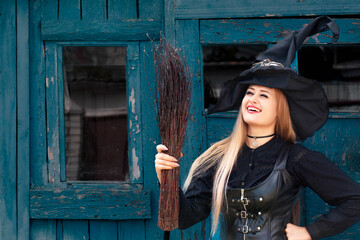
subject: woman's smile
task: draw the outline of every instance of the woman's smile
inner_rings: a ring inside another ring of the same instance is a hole
[[[263,111],[255,106],[251,105],[250,105],[248,106],[247,107],[247,112],[251,114],[254,114],[262,112]]]

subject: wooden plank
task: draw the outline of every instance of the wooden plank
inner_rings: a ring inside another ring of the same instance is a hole
[[[117,222],[115,221],[105,221],[97,220],[95,221],[90,221],[89,227],[90,229],[90,240],[117,240]]]
[[[42,43],[40,31],[41,11],[41,1],[30,1],[30,46],[29,53],[31,61],[30,62],[30,106],[30,119],[31,117],[30,126],[31,131],[30,138],[30,160],[31,158],[30,167],[30,174],[31,178],[30,180],[32,185],[41,185],[47,183],[48,179],[47,177],[46,142],[46,128],[45,95],[45,71],[44,44]]]
[[[200,41],[204,44],[243,44],[265,42],[275,43],[277,41],[283,38],[291,32],[300,28],[305,24],[309,23],[312,19],[291,19],[291,22],[287,19],[236,19],[228,20],[225,19],[221,20],[205,20],[200,22]],[[357,42],[360,37],[360,19],[336,19],[335,22],[340,26],[340,36],[337,44],[344,43]],[[332,35],[330,31],[326,31],[309,37],[306,42],[308,44],[331,43],[331,39]]]
[[[83,0],[81,1],[82,5],[82,9],[81,16],[82,14],[82,19],[86,21],[89,20],[93,20],[98,19],[100,20],[107,19],[107,4],[106,6],[107,1],[105,0]]]
[[[16,6],[14,1],[5,1],[0,6],[0,47],[1,51],[0,58],[0,113],[0,144],[1,148],[0,153],[0,220],[0,239],[17,239],[17,216],[16,207],[17,203],[16,194],[16,172],[17,167],[16,162],[17,141],[16,117],[17,111],[16,100],[17,96],[16,75]]]
[[[225,0],[221,1],[213,0],[201,0],[197,1],[187,0],[178,0],[176,3],[176,11],[175,15],[176,19],[202,19],[209,18],[234,18],[257,17],[273,17],[296,16],[334,15],[345,15],[358,14],[360,7],[360,2],[357,0],[342,0],[338,1],[334,0],[324,0],[302,1],[275,0],[270,3],[267,3],[262,0],[243,1]]]
[[[57,54],[57,44],[52,42],[46,43],[46,102],[47,136],[47,145],[48,155],[47,153],[48,179],[49,183],[60,182],[60,151],[59,126],[59,88],[57,72],[58,68],[57,63],[58,63]]]
[[[117,233],[118,231],[118,240],[129,240],[127,239],[136,240],[142,240],[146,239],[145,228],[145,220],[129,220],[125,221],[119,221],[117,222],[118,226]]]
[[[169,0],[165,0],[164,3],[164,25],[163,30],[164,28],[164,34],[167,40],[170,44],[175,45],[175,17],[174,19],[175,11],[175,1]]]
[[[29,188],[30,184],[29,180],[30,176],[30,164],[29,134],[30,130],[29,129],[29,76],[29,1],[25,0],[19,0],[16,7],[17,15],[17,52],[17,118],[17,142],[18,146],[17,157],[17,239],[29,239],[30,230],[29,215]]]
[[[41,14],[42,20],[57,20],[59,16],[59,10],[58,8],[59,4],[59,0],[50,0],[52,1],[46,0],[40,0],[41,6]]]
[[[159,187],[158,187],[156,174],[154,166],[154,162],[156,151],[156,145],[161,143],[159,132],[155,116],[155,107],[153,98],[154,94],[155,78],[155,74],[154,61],[151,42],[147,41],[143,41],[140,45],[140,61],[143,66],[141,69],[141,78],[142,83],[141,100],[143,104],[141,105],[142,111],[142,118],[147,120],[142,122],[143,142],[143,165],[146,170],[144,173],[144,188],[151,190],[151,203],[152,215],[151,219],[146,220],[146,240],[159,239],[163,239],[163,233],[157,225],[158,219],[158,209]]]
[[[145,219],[151,217],[150,198],[150,191],[146,190],[136,189],[125,190],[117,188],[109,189],[105,189],[101,185],[98,187],[73,189],[55,188],[39,188],[30,190],[30,218],[35,219]]]
[[[181,161],[181,169],[180,180],[182,186],[193,162],[201,153],[205,151],[207,147],[206,142],[206,137],[205,118],[203,114],[204,110],[203,88],[202,71],[202,49],[199,37],[199,21],[196,20],[175,21],[176,37],[176,48],[181,49],[182,54],[184,54],[192,75],[192,92],[190,112],[190,119],[188,123],[187,128],[183,150],[184,156]],[[181,235],[186,239],[194,239],[198,238],[203,239],[208,239],[210,231],[209,226],[205,221],[203,221],[186,230],[182,231]]]
[[[66,179],[66,166],[65,151],[66,153],[65,144],[65,127],[64,98],[64,89],[63,68],[63,57],[62,46],[57,46],[57,60],[56,58],[57,64],[56,63],[57,67],[58,89],[58,106],[59,112],[58,110],[59,118],[59,153],[60,181],[65,183]]]
[[[111,20],[118,20],[132,18],[137,18],[137,2],[133,0],[108,0],[108,19]]]
[[[100,40],[112,41],[141,40],[158,39],[161,26],[160,21],[147,20],[141,19],[125,19],[121,21],[103,21],[99,20],[89,21],[44,21],[41,25],[42,40],[64,41],[83,40],[83,41]]]
[[[143,182],[143,173],[142,140],[142,128],[141,123],[142,123],[140,94],[141,90],[140,81],[139,82],[140,74],[139,51],[139,44],[137,43],[135,44],[129,44],[127,47],[127,61],[126,65],[127,71],[127,85],[126,89],[127,93],[128,132],[128,145],[129,167],[130,182],[137,183]]]
[[[164,13],[163,15],[164,5],[164,1],[160,0],[138,0],[139,2],[139,18],[144,19],[153,19],[158,21],[162,20]]]
[[[89,239],[89,222],[86,220],[63,220],[63,239],[61,240],[76,240],[78,239],[85,240]]]
[[[80,5],[81,1],[79,0],[58,0],[59,2],[59,19],[62,20],[80,20],[81,18]]]
[[[56,220],[31,220],[30,223],[30,229],[31,227],[30,236],[30,240],[56,240],[56,230],[57,232],[56,224]]]

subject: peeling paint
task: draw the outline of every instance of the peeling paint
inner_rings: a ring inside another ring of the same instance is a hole
[[[132,88],[131,93],[129,97],[129,104],[131,107],[131,111],[134,115],[135,113],[135,99],[134,88]]]
[[[47,78],[46,76],[46,86],[48,89],[49,85],[48,76]]]
[[[48,149],[48,159],[50,160],[54,160],[54,156],[51,148],[49,146]]]
[[[140,131],[139,123],[138,125],[137,123],[136,128],[137,128],[136,133],[139,133]]]
[[[139,162],[138,163],[139,159],[137,155],[136,157],[136,153],[135,148],[132,148],[132,171],[133,179],[134,177],[137,181],[140,177],[140,173]]]
[[[51,81],[53,85],[54,83],[54,77],[51,77]]]
[[[132,120],[129,120],[129,129],[133,128],[132,127]]]

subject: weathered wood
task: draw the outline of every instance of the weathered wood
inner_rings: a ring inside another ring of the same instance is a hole
[[[284,19],[224,19],[222,20],[204,20],[200,21],[200,41],[204,44],[242,44],[266,42],[274,43],[283,38],[291,32],[300,28],[305,24],[309,23],[312,19],[291,19],[291,21]],[[337,44],[342,43],[357,42],[360,37],[360,19],[336,19],[335,21],[340,27],[340,36]],[[330,31],[327,31],[322,33],[316,34],[308,38],[305,42],[307,44],[316,44],[331,43],[331,39],[332,35]]]
[[[38,188],[30,190],[30,218],[35,219],[145,219],[151,217],[150,198],[150,191],[137,189],[129,190],[125,190],[117,188],[109,189],[105,189],[101,187],[72,189],[54,188]]]
[[[29,239],[30,230],[29,207],[30,164],[29,133],[30,132],[29,127],[29,80],[29,0],[18,0],[16,9],[17,13],[17,30],[17,81],[17,142],[18,146],[17,150],[17,239]]]
[[[129,240],[127,239],[136,240],[145,240],[146,238],[145,236],[147,235],[145,231],[145,220],[129,220],[125,221],[118,221],[118,240]]]
[[[131,40],[131,41],[138,40],[149,40],[149,36],[152,39],[159,39],[159,34],[161,27],[160,21],[136,19],[125,19],[121,21],[110,21],[112,20],[104,21],[99,20],[87,21],[43,21],[41,25],[41,34],[43,40],[64,41],[69,40],[81,40],[88,41],[93,40],[120,41]]]
[[[58,5],[59,11],[59,19],[62,20],[80,20],[81,18],[80,14],[81,16],[80,8],[81,10],[80,2],[82,1],[78,0],[58,0],[59,2],[59,7]]]
[[[62,230],[63,234],[63,240],[71,240],[82,239],[80,240],[86,239],[84,240],[89,239],[89,222],[86,220],[63,220],[63,226]]]
[[[155,20],[157,21],[161,21],[163,20],[164,12],[164,1],[162,0],[138,0],[139,4],[138,10],[139,12],[139,18],[142,19],[146,19],[150,18]],[[131,1],[133,0],[129,0]]]
[[[127,61],[126,65],[127,71],[127,85],[126,89],[127,93],[128,125],[128,150],[129,168],[130,182],[134,183],[138,183],[143,182],[143,171],[142,140],[142,129],[141,122],[142,124],[141,105],[140,95],[141,89],[141,82],[139,81],[140,75],[139,50],[139,46],[137,42],[136,44],[129,44],[127,47]]]
[[[31,229],[30,234],[30,240],[56,240],[56,220],[31,220],[30,225]]]
[[[0,58],[0,116],[0,204],[0,239],[17,239],[17,213],[16,209],[17,203],[16,180],[17,158],[16,154],[17,150],[17,139],[16,118],[17,111],[16,100],[17,96],[16,91],[16,29],[16,2],[9,0],[0,3],[0,47],[1,51]]]
[[[89,227],[90,231],[90,239],[103,240],[117,240],[117,225],[116,221],[105,221],[98,220],[94,221],[90,221]]]
[[[176,3],[176,8],[175,17],[178,19],[193,19],[226,18],[264,17],[304,16],[327,15],[334,15],[357,14],[360,7],[360,2],[357,0],[342,0],[338,1],[334,0],[315,0],[311,1],[301,0],[302,1],[294,0],[276,0],[269,2],[262,0],[243,1],[225,0],[221,1],[215,0],[201,0],[197,1],[187,0],[178,0]]]
[[[81,1],[82,5],[82,9],[81,16],[82,14],[82,19],[86,21],[91,20],[102,20],[107,18],[107,11],[106,0],[83,0]]]
[[[111,20],[116,20],[127,19],[131,18],[136,19],[137,17],[137,2],[132,0],[108,0],[108,19]]]
[[[58,68],[57,63],[57,44],[53,42],[50,42],[45,45],[46,53],[46,104],[47,134],[47,160],[48,178],[48,182],[51,183],[60,182],[60,149],[59,126],[59,81],[57,73]]]

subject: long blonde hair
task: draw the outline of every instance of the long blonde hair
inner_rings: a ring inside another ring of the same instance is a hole
[[[232,169],[235,164],[239,154],[241,154],[241,150],[245,143],[247,135],[247,126],[242,117],[241,110],[240,110],[232,132],[230,136],[220,141],[215,143],[197,158],[192,165],[184,185],[184,191],[186,191],[193,177],[200,175],[215,166],[216,172],[214,177],[212,195],[212,220],[213,218],[211,233],[213,236],[215,233],[218,225],[220,212],[225,200],[226,203],[226,188]],[[279,89],[275,89],[278,104],[277,119],[275,128],[276,134],[286,141],[295,143],[296,136],[291,121],[288,103],[286,97]]]

